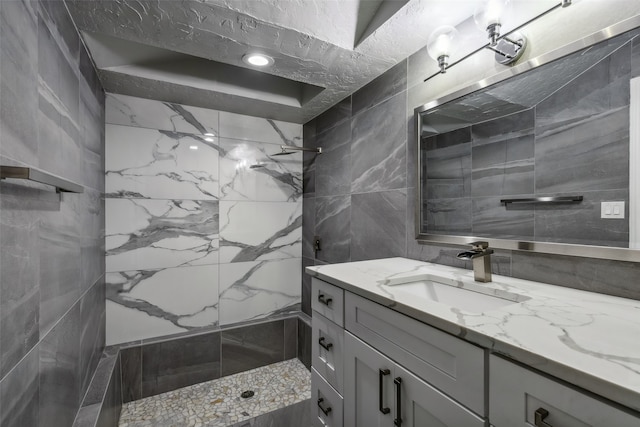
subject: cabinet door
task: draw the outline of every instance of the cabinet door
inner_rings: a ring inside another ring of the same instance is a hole
[[[351,427],[393,427],[393,379],[394,363],[389,359],[349,333],[345,331],[344,342],[344,425]]]
[[[565,427],[640,427],[640,420],[638,416],[614,407],[596,398],[492,354],[490,358],[490,421],[497,427],[521,427],[542,426]]]
[[[479,417],[472,412],[398,365],[396,365],[394,375],[394,397],[395,417],[400,419],[401,423],[395,424],[404,427],[480,427],[485,426],[485,420]]]

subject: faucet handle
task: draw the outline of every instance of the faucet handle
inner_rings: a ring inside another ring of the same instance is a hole
[[[485,241],[477,241],[471,243],[473,249],[476,250],[484,250],[488,248],[489,247],[489,243]]]

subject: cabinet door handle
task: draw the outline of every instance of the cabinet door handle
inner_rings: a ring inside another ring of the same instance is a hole
[[[332,408],[330,407],[325,408],[322,404],[324,402],[324,398],[319,398],[317,402],[317,405],[321,410],[324,414],[326,416],[330,415],[329,414],[332,410]]]
[[[325,345],[325,337],[320,337],[318,341],[319,345],[328,351],[330,351],[333,346],[333,344],[331,343],[326,343]]]
[[[549,415],[549,413],[546,409],[542,408],[539,408],[535,411],[534,416],[534,425],[537,427],[553,427],[552,425],[544,421]]]
[[[389,369],[379,369],[379,410],[382,414],[386,414],[385,415],[390,413],[390,408],[386,407],[383,406],[383,396],[384,386],[383,384],[384,376],[391,374]]]
[[[326,298],[324,294],[319,294],[318,297],[318,301],[327,306],[329,306],[332,302],[332,298]]]
[[[396,413],[396,417],[394,421],[394,426],[399,427],[402,425],[402,408],[401,389],[402,381],[401,377],[394,378],[394,383],[396,387],[396,407],[397,405]]]

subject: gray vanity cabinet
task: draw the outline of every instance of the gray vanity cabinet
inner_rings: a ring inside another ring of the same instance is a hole
[[[640,426],[640,418],[578,390],[497,356],[493,355],[490,358],[490,418],[493,426],[498,427],[636,427]]]
[[[352,427],[391,427],[395,426],[418,427],[422,426],[439,427],[478,427],[485,426],[485,421],[384,355],[348,332],[345,333],[344,425]]]

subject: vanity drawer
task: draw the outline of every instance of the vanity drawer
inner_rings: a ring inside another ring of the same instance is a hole
[[[312,318],[312,364],[316,371],[332,386],[341,394],[343,391],[343,363],[344,333],[343,329],[314,311]]]
[[[603,427],[608,426],[623,427],[640,426],[640,418],[630,414],[570,387],[508,361],[493,354],[490,358],[490,422],[496,427],[540,426],[567,427]],[[535,414],[540,409],[548,411],[548,416],[536,425]]]
[[[344,292],[342,289],[328,283],[312,277],[312,288],[311,301],[313,310],[318,312],[328,319],[340,326],[344,326]]]
[[[311,370],[312,376],[312,388],[311,409],[312,427],[343,427],[343,400],[341,395],[339,394],[312,368]]]
[[[485,416],[485,361],[484,350],[416,320],[346,291],[345,300],[345,317],[346,329],[421,378],[455,399],[481,416]]]

